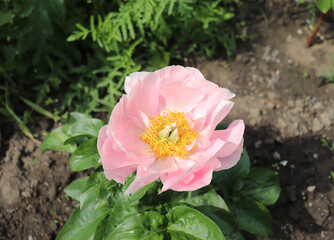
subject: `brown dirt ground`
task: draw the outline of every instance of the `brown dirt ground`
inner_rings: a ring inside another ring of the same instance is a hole
[[[334,171],[334,152],[327,147],[323,147],[321,141],[322,135],[326,133],[330,143],[334,138],[334,84],[324,84],[322,76],[331,65],[330,53],[334,53],[334,31],[331,18],[321,26],[317,42],[309,49],[304,48],[310,34],[309,21],[311,15],[306,6],[296,7],[293,1],[272,0],[258,5],[250,6],[252,14],[246,16],[246,27],[244,31],[250,34],[252,40],[241,44],[236,59],[229,63],[220,59],[209,61],[198,58],[187,63],[200,69],[206,78],[236,93],[235,106],[228,118],[229,121],[238,118],[244,119],[246,124],[245,142],[254,166],[263,166],[279,172],[282,193],[276,205],[270,207],[274,219],[272,235],[266,239],[277,240],[299,240],[334,239],[334,180],[330,176],[330,171]],[[33,129],[39,136],[35,142],[29,140],[18,131],[13,133],[2,128],[3,137],[1,140],[0,161],[0,239],[54,239],[77,203],[67,198],[62,189],[74,179],[85,173],[80,174],[71,172],[69,168],[69,155],[57,152],[40,152],[40,143],[44,135],[54,125],[45,119],[37,122]],[[244,234],[246,239],[260,240],[266,238]]]

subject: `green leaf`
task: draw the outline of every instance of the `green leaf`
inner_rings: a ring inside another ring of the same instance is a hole
[[[87,140],[81,144],[79,146],[73,153],[70,159],[70,167],[72,171],[80,171],[88,169],[92,167],[94,167],[95,168],[101,164],[98,161],[100,157],[98,152],[97,149],[97,139],[95,136],[94,138]]]
[[[272,225],[272,217],[268,209],[262,204],[251,199],[244,198],[237,201],[231,202],[233,201],[228,201],[227,203],[231,211],[235,217],[236,222],[237,222],[241,229],[249,232],[255,234],[259,234],[265,237],[272,233],[271,229]]]
[[[8,13],[0,12],[0,26],[4,25],[8,23],[13,19],[15,15],[7,12]]]
[[[245,185],[241,192],[241,196],[243,197],[247,196],[251,198],[254,198],[266,205],[270,205],[275,203],[278,199],[280,194],[279,180],[277,174],[274,172],[264,168],[253,168],[248,176],[245,180]]]
[[[227,206],[225,202],[221,196],[217,194],[213,187],[212,186],[208,186],[195,191],[183,192],[168,191],[171,195],[170,196],[170,200],[169,198],[168,202],[173,203],[180,203],[184,202],[193,206],[196,207],[207,205],[210,205],[229,211]]]
[[[71,115],[70,113],[72,123],[73,123],[80,120],[87,119],[91,118],[91,117],[83,113],[77,112],[71,112]]]
[[[98,167],[95,171],[89,178],[83,188],[82,193],[80,197],[80,202],[81,206],[83,206],[90,202],[95,201],[98,199],[103,199],[111,205],[119,205],[126,204],[128,205],[134,203],[142,198],[145,194],[155,183],[151,183],[140,189],[133,194],[125,195],[126,190],[135,177],[135,173],[126,179],[125,185],[119,184],[112,180],[110,181],[106,179],[103,171],[102,167]]]
[[[64,133],[56,131],[51,131],[53,132],[50,132],[44,142],[42,143],[41,148],[42,151],[52,150],[59,151],[67,152],[72,153],[76,148],[76,144],[74,143],[65,143],[65,140],[69,137]]]
[[[104,238],[104,236],[107,229],[108,231],[108,225],[109,217],[113,214],[109,214],[105,216],[104,219],[101,220],[98,225],[95,232],[93,240],[103,240]]]
[[[139,213],[138,205],[136,203],[135,205],[129,204],[124,204],[120,205],[117,205],[113,206],[112,212],[110,214],[108,218],[108,220],[105,227],[104,236],[103,240],[104,239],[115,229],[124,222],[128,218]]]
[[[112,189],[105,189],[105,191],[109,193],[112,192],[112,197],[110,200],[110,204],[118,205],[123,204],[129,204],[137,201],[141,199],[151,187],[155,185],[155,182],[152,182],[152,183],[145,186],[138,190],[134,193],[127,195],[125,193],[126,190],[135,178],[135,173],[127,178],[125,183],[124,185],[118,184],[114,186],[112,186]]]
[[[114,229],[108,236],[106,239],[109,240],[121,239],[124,240],[145,240],[143,239],[150,240],[163,240],[164,236],[165,228],[163,227],[164,221],[164,216],[157,212],[153,211],[147,211],[149,212],[139,213],[128,218]]]
[[[236,231],[231,233],[232,234],[226,235],[225,234],[226,240],[245,240],[245,238],[244,238],[239,230]]]
[[[202,206],[195,208],[198,210],[208,217],[214,222],[218,225],[221,230],[226,237],[238,231],[237,227],[237,223],[234,220],[234,218],[232,214],[223,209],[207,205],[209,206]]]
[[[224,18],[223,16],[224,20],[227,20],[225,21],[232,19],[235,15],[235,14],[231,12],[228,12],[224,13]]]
[[[69,137],[66,141],[66,143],[76,140],[80,138],[89,137],[97,137],[100,129],[106,124],[102,121],[103,120],[90,118],[91,119],[81,119],[73,123],[73,124],[69,129],[67,133]]]
[[[52,130],[52,132],[60,132],[66,134],[67,134],[68,129],[72,126],[70,124],[66,124],[64,125],[63,125],[59,127],[56,127],[58,128]]]
[[[86,183],[89,177],[82,177],[84,178],[80,178],[73,181],[68,185],[64,188],[65,193],[72,198],[78,201],[80,200],[81,193],[82,189]]]
[[[56,239],[59,240],[76,240],[80,239],[81,240],[92,239],[97,227],[102,220],[111,212],[111,209],[107,207],[95,208],[96,203],[90,203],[90,204],[81,209],[78,207],[76,208],[58,235]]]
[[[23,97],[20,97],[23,102],[29,106],[34,110],[46,117],[53,119],[55,121],[58,119],[50,112],[36,104],[27,99]]]
[[[214,173],[212,185],[213,185],[218,189],[222,191],[227,195],[230,195],[242,189],[244,185],[243,179],[249,174],[250,170],[250,162],[249,157],[246,151],[247,150],[244,150],[238,163],[233,167],[229,169]]]
[[[90,203],[90,202],[94,202],[97,200],[101,199],[99,196],[101,185],[105,187],[111,185],[116,185],[116,181],[108,181],[105,177],[102,167],[99,167],[92,173],[86,182],[83,186],[79,201],[80,202],[80,206],[82,207]],[[111,194],[113,194],[112,191]]]
[[[184,240],[188,239],[201,240],[213,239],[218,240],[224,240],[225,238],[218,226],[210,219],[197,210],[189,207],[181,206],[177,206],[170,210],[166,216],[168,220],[167,232],[171,235],[171,239]]]
[[[325,14],[331,9],[332,5],[332,1],[330,0],[318,0],[317,5],[318,3],[318,7],[321,12]]]

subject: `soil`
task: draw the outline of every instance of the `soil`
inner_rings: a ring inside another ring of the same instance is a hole
[[[234,108],[226,120],[244,119],[246,124],[245,143],[252,161],[252,166],[263,166],[278,172],[282,193],[277,203],[270,207],[273,217],[273,234],[268,238],[245,234],[245,239],[298,240],[334,239],[334,182],[329,173],[334,170],[334,150],[323,146],[324,134],[330,144],[334,139],[334,83],[327,83],[323,75],[332,65],[330,53],[334,53],[334,40],[333,17],[322,23],[316,42],[311,48],[304,48],[311,33],[310,26],[311,13],[307,9],[307,5],[298,6],[292,1],[273,0],[254,7],[250,5],[250,13],[246,17],[246,26],[244,30],[253,39],[240,44],[236,57],[231,63],[218,59],[209,61],[198,58],[189,65],[197,67],[207,79],[214,81],[222,87],[226,87],[236,94]],[[26,239],[30,240],[45,239],[54,239],[77,203],[64,195],[63,188],[73,180],[85,173],[72,173],[69,168],[69,155],[58,152],[41,152],[40,145],[44,135],[54,126],[50,121],[40,119],[32,129],[38,136],[33,142],[18,131],[1,131],[6,133],[1,140],[0,161],[0,239]]]

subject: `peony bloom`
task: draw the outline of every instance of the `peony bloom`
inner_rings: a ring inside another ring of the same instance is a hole
[[[195,68],[176,66],[170,66],[154,72],[138,72],[130,74],[125,80],[125,92],[111,114],[109,124],[101,128],[98,138],[98,149],[106,178],[124,184],[125,178],[136,171],[136,178],[129,187],[126,193],[132,193],[159,178],[163,184],[161,192],[171,189],[177,191],[193,191],[207,185],[211,182],[213,171],[217,171],[230,168],[238,162],[243,149],[243,142],[244,124],[242,120],[233,121],[226,130],[215,130],[217,124],[221,122],[230,111],[233,106],[233,102],[229,101],[235,95],[228,90],[206,80],[202,74]]]

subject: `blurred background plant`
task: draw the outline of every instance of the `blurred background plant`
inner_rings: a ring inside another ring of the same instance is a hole
[[[328,80],[330,82],[334,83],[334,54],[331,54],[332,58],[332,64],[330,68],[325,71],[325,76]]]
[[[334,7],[334,1],[330,0],[297,0],[297,5],[303,4],[307,2],[308,4],[308,8],[312,13],[312,21],[313,31],[311,35],[308,40],[306,47],[310,47],[316,38],[318,30],[324,19],[333,13]],[[318,11],[320,12],[320,15],[318,20],[316,24],[315,22]]]
[[[246,34],[238,34],[244,23],[237,14],[243,3],[239,0],[211,0],[207,1],[191,0],[139,0],[123,1],[119,0],[109,1],[100,0],[96,1],[30,0],[25,1],[21,0],[15,1],[3,0],[0,4],[0,75],[1,83],[0,112],[4,117],[2,121],[14,121],[23,126],[32,120],[32,109],[49,118],[60,120],[64,111],[99,112],[109,112],[122,94],[124,77],[132,72],[142,70],[154,70],[172,64],[183,63],[183,59],[195,52],[208,58],[223,54],[228,60],[232,57],[236,47],[236,39],[246,39]]]

